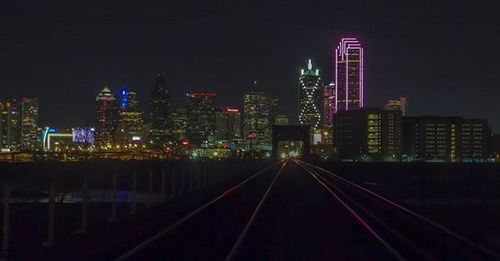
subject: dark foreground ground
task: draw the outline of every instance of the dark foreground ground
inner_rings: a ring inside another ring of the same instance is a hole
[[[190,193],[188,184],[182,184],[184,193],[162,203],[138,204],[137,215],[129,215],[130,203],[118,204],[116,221],[111,223],[105,221],[109,214],[109,203],[95,203],[90,206],[88,232],[83,235],[74,233],[79,223],[80,204],[59,204],[56,212],[58,219],[55,241],[53,247],[42,247],[41,243],[46,237],[46,204],[12,204],[12,260],[111,260],[121,257],[131,260],[223,260],[227,258],[238,260],[397,260],[403,258],[409,260],[495,260],[494,252],[500,251],[499,202],[499,178],[495,168],[479,166],[460,167],[411,165],[341,165],[322,163],[314,163],[356,183],[379,195],[385,196],[393,202],[416,212],[451,230],[447,232],[384,201],[369,193],[362,191],[315,167],[296,161],[287,161],[269,168],[257,175],[253,175],[270,164],[265,162],[249,165],[233,165],[224,171],[231,173],[227,177],[196,189],[196,181]],[[223,194],[211,204],[199,207]]]

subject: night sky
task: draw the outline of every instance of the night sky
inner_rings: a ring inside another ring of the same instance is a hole
[[[37,96],[40,100],[40,120],[43,125],[62,127],[93,124],[95,96],[104,85],[109,85],[116,94],[122,85],[138,91],[140,107],[149,111],[149,100],[157,72],[165,72],[176,104],[183,105],[186,91],[203,90],[217,91],[218,105],[241,105],[243,91],[251,89],[253,80],[257,80],[262,90],[280,98],[280,111],[296,120],[297,102],[297,79],[300,68],[305,66],[309,57],[319,67],[322,78],[329,82],[332,69],[332,49],[343,35],[358,37],[365,48],[365,98],[369,107],[381,107],[386,98],[408,96],[410,115],[430,114],[488,118],[495,131],[500,131],[500,17],[493,1],[439,1],[435,0],[409,1],[280,1],[159,1],[82,1],[78,5],[72,1],[7,1],[0,5],[0,98],[5,99],[16,96]]]

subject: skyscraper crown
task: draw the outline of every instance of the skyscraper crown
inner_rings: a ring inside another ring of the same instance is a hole
[[[313,69],[312,60],[310,59],[308,59],[308,63],[307,68],[306,70],[302,69],[301,70],[301,75],[312,76],[319,76],[319,69],[316,68],[315,70]]]

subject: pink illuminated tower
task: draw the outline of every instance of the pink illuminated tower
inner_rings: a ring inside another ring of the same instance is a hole
[[[334,58],[335,60],[335,70],[334,74],[336,91],[335,92],[335,111],[363,108],[364,106],[363,71],[363,49],[359,41],[355,38],[343,38],[335,50]]]

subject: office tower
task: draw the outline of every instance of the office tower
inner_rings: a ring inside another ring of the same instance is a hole
[[[225,108],[217,108],[216,113],[216,138],[218,141],[233,142],[239,142],[241,138],[241,118],[240,109],[236,107],[227,107]]]
[[[466,119],[459,117],[425,116],[418,117],[405,117],[403,121],[403,153],[408,161],[435,161],[456,162],[460,161],[465,162],[478,162],[485,161],[489,156],[490,152],[491,130],[486,119]]]
[[[306,70],[302,69],[299,78],[299,110],[298,119],[300,125],[305,125],[310,126],[314,128],[319,128],[321,123],[322,118],[323,102],[321,80],[318,69],[313,69],[311,59],[308,60],[308,65]]]
[[[397,99],[389,99],[385,102],[384,109],[387,110],[397,110],[401,111],[403,116],[406,116],[407,114],[407,98],[405,97],[401,97]]]
[[[252,148],[253,145],[260,146],[270,146],[272,139],[272,128],[274,121],[275,108],[277,104],[277,99],[270,98],[269,96],[262,92],[251,91],[244,94],[243,124],[244,138]]]
[[[37,130],[38,128],[38,118],[39,106],[37,98],[29,97],[22,97],[20,104],[20,146],[22,149],[32,151],[38,148],[37,142],[39,134]]]
[[[115,134],[116,138],[116,142],[126,149],[135,149],[139,143],[144,143],[143,130],[143,114],[138,108],[137,94],[134,91],[123,88],[120,92],[120,106],[118,110],[118,114],[116,127]]]
[[[216,94],[212,92],[192,92],[187,94],[187,136],[191,143],[197,146],[201,145],[203,143],[208,143],[213,142],[215,131],[215,100]]]
[[[14,99],[11,101],[6,101],[0,102],[0,150],[7,151],[13,151],[17,150],[19,146],[20,134],[20,116],[18,102]]]
[[[289,125],[289,119],[287,115],[279,114],[280,115],[276,115],[274,123],[274,125],[282,126]]]
[[[336,89],[335,94],[335,111],[354,109],[363,108],[365,103],[364,98],[363,67],[363,49],[359,41],[355,38],[343,38],[336,48],[334,56],[335,66],[335,73],[334,71]]]
[[[96,126],[95,130],[96,132],[96,143],[99,149],[107,146],[109,147],[113,144],[114,140],[116,119],[116,103],[115,98],[109,88],[106,85],[98,94],[96,98]]]
[[[397,161],[401,159],[401,113],[398,111],[389,111],[376,108],[361,109],[345,111],[342,110],[337,112],[333,121],[333,137],[334,151],[340,160],[355,161]]]
[[[168,142],[171,137],[172,124],[171,119],[171,94],[168,88],[167,83],[165,78],[165,74],[159,73],[156,82],[155,87],[152,94],[151,109],[151,126],[149,134],[149,146],[152,148],[159,149],[165,146]]]
[[[333,83],[328,83],[330,84],[324,85],[323,92],[323,118],[324,128],[329,128],[331,127],[333,123],[333,119],[335,111],[335,84]]]
[[[460,122],[460,128],[459,130],[460,134],[458,140],[460,148],[459,154],[461,162],[482,162],[487,160],[490,155],[491,150],[490,146],[491,142],[491,129],[486,119],[462,119]]]
[[[175,143],[179,143],[182,140],[187,138],[187,113],[186,109],[182,108],[175,108],[172,113],[171,115],[172,125],[172,137],[175,142]]]

